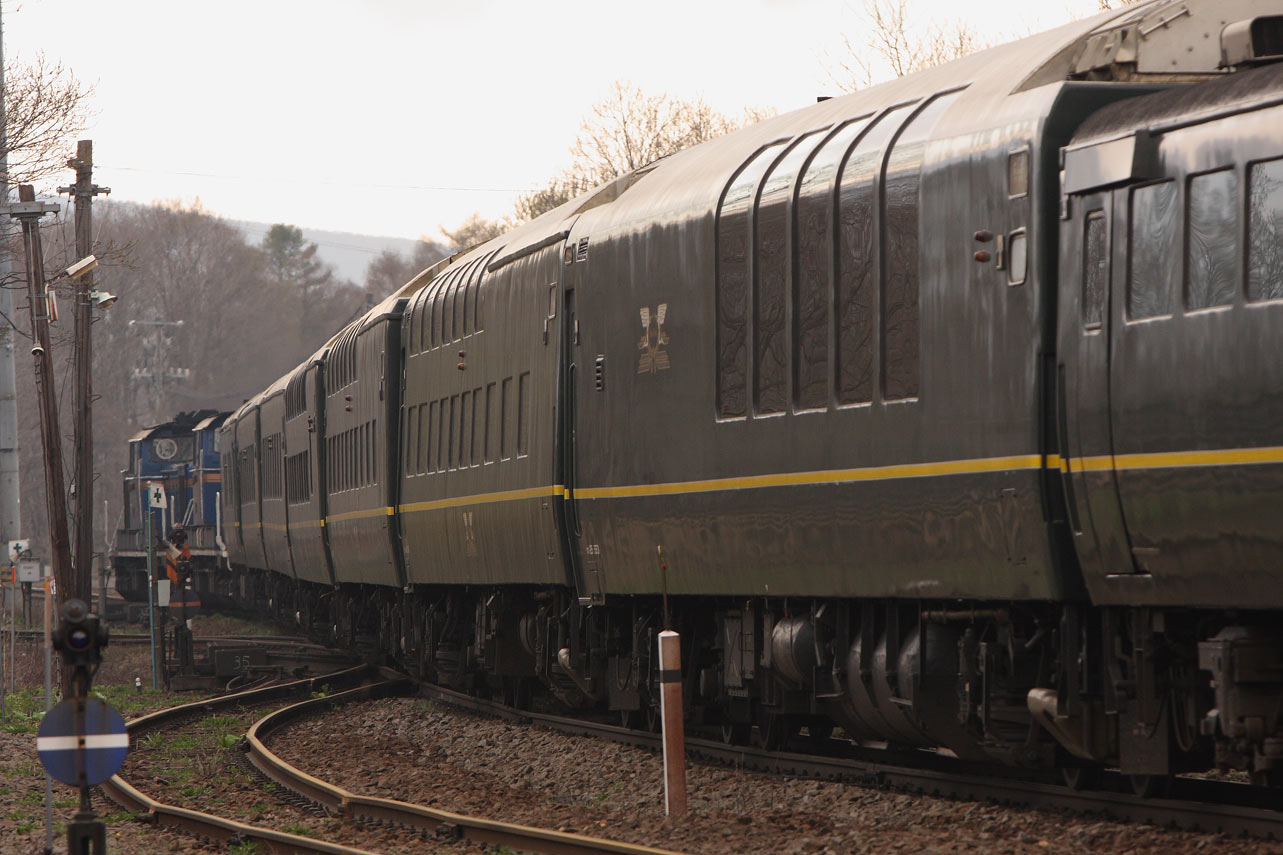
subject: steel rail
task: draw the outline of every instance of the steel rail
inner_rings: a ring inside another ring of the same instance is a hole
[[[358,795],[308,774],[282,760],[264,745],[263,738],[269,733],[301,717],[356,700],[405,693],[408,688],[417,692],[418,686],[401,674],[383,683],[356,688],[325,697],[306,700],[274,712],[252,725],[245,738],[245,748],[252,765],[277,784],[323,806],[333,812],[352,819],[399,825],[430,834],[468,840],[483,846],[503,847],[552,855],[676,855],[668,850],[470,816],[389,799]]]
[[[1183,778],[1176,780],[1178,797],[1148,798],[1121,791],[1128,785],[1125,776],[1109,773],[1102,782],[1109,789],[1076,790],[1039,775],[1006,768],[983,770],[952,757],[925,752],[913,752],[914,763],[865,757],[806,754],[730,745],[707,739],[687,737],[687,755],[709,763],[804,778],[846,782],[864,786],[966,800],[989,801],[1009,806],[1051,809],[1179,829],[1283,840],[1283,811],[1244,803],[1261,796],[1261,791],[1246,784]],[[602,723],[517,709],[431,684],[421,684],[421,693],[453,706],[571,734],[591,736],[659,751],[660,735]],[[1283,808],[1283,794],[1271,793],[1277,807]],[[829,741],[836,747],[850,745],[840,740]]]
[[[274,636],[229,635],[225,636],[193,636],[193,642],[203,644],[223,643],[268,646],[283,646],[288,645],[326,650],[332,649],[301,636]],[[109,644],[117,645],[150,644],[151,636],[146,633],[120,633],[112,632]],[[13,632],[22,640],[42,640],[45,633],[43,629],[4,630],[5,636]]]
[[[139,820],[164,828],[173,828],[196,836],[234,843],[255,843],[266,853],[303,853],[307,855],[372,855],[369,851],[256,826],[160,802],[139,791],[117,774],[101,785],[106,796],[135,815]],[[168,725],[185,718],[235,706],[252,705],[300,694],[310,694],[325,686],[346,686],[363,678],[369,673],[368,666],[363,665],[319,677],[310,678],[201,701],[158,711],[130,721],[126,727],[133,740],[140,732]]]

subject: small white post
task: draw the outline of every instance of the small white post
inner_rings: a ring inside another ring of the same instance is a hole
[[[681,679],[680,635],[676,631],[666,630],[658,635],[659,670],[665,789],[665,813],[669,816],[684,816],[686,812],[686,783],[684,741],[683,706]]]
[[[46,581],[43,603],[44,649],[44,707],[46,714],[50,711],[52,704],[52,621],[54,597],[48,580]],[[50,774],[45,770],[45,790],[46,852],[52,852],[53,815],[52,808],[52,784]]]

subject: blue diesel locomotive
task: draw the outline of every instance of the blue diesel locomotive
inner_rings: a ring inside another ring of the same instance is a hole
[[[123,470],[123,506],[121,521],[108,555],[118,591],[126,600],[147,601],[148,536],[157,547],[153,560],[158,568],[164,564],[163,540],[170,538],[176,529],[182,529],[191,555],[191,588],[204,604],[219,603],[213,580],[219,567],[226,565],[226,552],[221,535],[219,494],[221,489],[220,457],[216,447],[217,430],[230,413],[207,409],[179,414],[171,421],[145,429],[130,439],[129,467]],[[148,492],[158,487],[165,492],[165,508],[152,508]]]

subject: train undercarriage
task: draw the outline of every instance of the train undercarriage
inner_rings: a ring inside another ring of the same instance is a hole
[[[726,742],[779,747],[802,737],[820,745],[831,734],[895,749],[934,749],[968,760],[1036,768],[1060,768],[1073,786],[1089,786],[1102,768],[1117,767],[1141,794],[1159,794],[1173,775],[1216,768],[1246,772],[1259,787],[1283,784],[1283,645],[1269,615],[1036,603],[941,603],[893,600],[671,598],[633,597],[587,607],[566,589],[418,588],[404,592],[355,585],[329,589],[251,570],[237,574],[225,595],[241,603],[266,603],[277,619],[296,621],[317,639],[391,660],[433,682],[526,708],[539,695],[561,708],[615,716],[627,727],[654,727],[658,720],[657,635],[667,624],[682,634],[682,678],[688,729]]]

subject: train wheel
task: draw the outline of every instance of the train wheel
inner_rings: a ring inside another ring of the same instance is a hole
[[[748,745],[752,738],[752,725],[747,723],[726,723],[721,725],[720,731],[722,743],[730,745]]]
[[[620,727],[631,730],[640,730],[644,728],[646,723],[646,717],[641,709],[627,710],[621,709],[619,712]]]
[[[1095,789],[1099,786],[1102,771],[1100,767],[1088,765],[1067,765],[1061,767],[1062,776],[1066,785],[1072,789],[1078,791]]]
[[[787,744],[796,727],[787,715],[767,712],[760,716],[757,731],[757,743],[759,747],[769,750],[779,750]]]
[[[531,692],[529,684],[525,679],[517,677],[503,677],[502,681],[503,689],[503,704],[518,710],[529,710],[531,706]]]
[[[1172,779],[1170,775],[1133,774],[1128,776],[1129,782],[1134,793],[1138,796],[1144,798],[1162,797],[1169,791]]]

